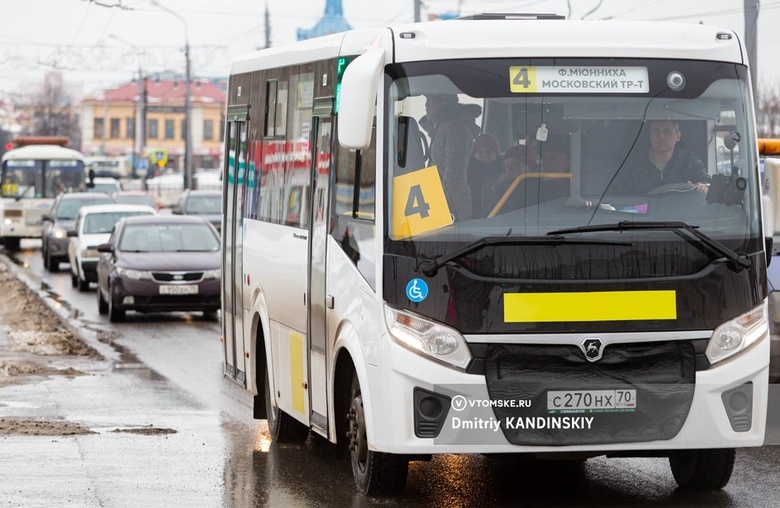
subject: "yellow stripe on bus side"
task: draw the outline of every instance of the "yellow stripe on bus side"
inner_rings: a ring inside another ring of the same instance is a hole
[[[504,295],[504,321],[517,323],[530,322],[569,322],[612,321],[673,320],[677,318],[676,305],[676,292],[672,290],[653,290],[648,291],[581,292],[569,293],[508,293]]]
[[[304,339],[301,334],[294,331],[290,331],[290,365],[291,385],[292,405],[294,410],[303,415],[305,410],[304,397],[304,387],[303,389],[304,377],[303,344]]]

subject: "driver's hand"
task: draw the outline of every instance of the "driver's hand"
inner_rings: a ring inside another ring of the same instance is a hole
[[[702,192],[706,193],[709,189],[709,185],[705,183],[697,183],[696,186],[696,191],[698,192]],[[694,185],[692,182],[688,181],[689,184]]]

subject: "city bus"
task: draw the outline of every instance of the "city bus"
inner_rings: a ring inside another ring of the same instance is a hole
[[[85,189],[85,160],[83,154],[66,146],[68,142],[68,138],[40,136],[15,138],[14,147],[3,155],[0,170],[0,186],[3,205],[0,233],[5,249],[13,251],[18,249],[22,238],[40,238],[42,234],[42,217],[51,207],[57,194],[67,191]]]
[[[663,457],[681,488],[719,490],[729,482],[737,448],[762,446],[765,437],[770,343],[767,314],[767,251],[752,94],[745,47],[732,30],[691,24],[567,20],[555,15],[484,14],[457,19],[352,31],[252,53],[234,60],[229,79],[223,193],[222,336],[225,374],[254,395],[254,418],[266,420],[273,441],[300,442],[315,433],[349,454],[357,490],[371,496],[396,493],[404,488],[410,461],[428,460],[434,454],[522,454],[541,459],[585,459],[596,457]],[[667,181],[645,193],[615,185],[649,154],[651,125],[658,122],[705,174],[695,181]],[[525,152],[520,171],[513,166],[470,188],[468,159],[474,138],[494,135],[502,152]],[[475,205],[478,192],[494,200]]]

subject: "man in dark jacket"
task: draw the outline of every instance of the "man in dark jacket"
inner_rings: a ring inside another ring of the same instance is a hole
[[[622,194],[644,195],[653,189],[660,186],[675,183],[687,183],[700,192],[707,192],[709,183],[711,179],[702,161],[693,153],[677,146],[681,136],[678,122],[670,120],[657,120],[649,122],[651,147],[648,152],[639,157],[627,160],[626,165],[616,177],[610,192]]]
[[[474,120],[481,114],[481,106],[474,104],[459,104],[457,95],[441,94],[426,95],[426,116],[419,123],[430,135],[430,165],[436,165],[441,178],[447,200],[451,210],[457,220],[469,220],[472,214],[471,190],[468,183],[466,169],[472,143],[479,130]]]

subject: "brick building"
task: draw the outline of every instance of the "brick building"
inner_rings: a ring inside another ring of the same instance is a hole
[[[82,137],[81,151],[86,155],[126,156],[131,158],[142,150],[141,158],[147,158],[153,150],[166,149],[169,157],[167,167],[182,171],[185,151],[184,132],[186,83],[173,74],[161,74],[149,77],[141,84],[136,80],[86,96],[82,101],[80,114]],[[191,83],[191,149],[193,170],[218,168],[224,132],[224,111],[226,100],[226,83],[194,79]],[[146,120],[145,129],[141,129],[141,118],[145,113]]]

